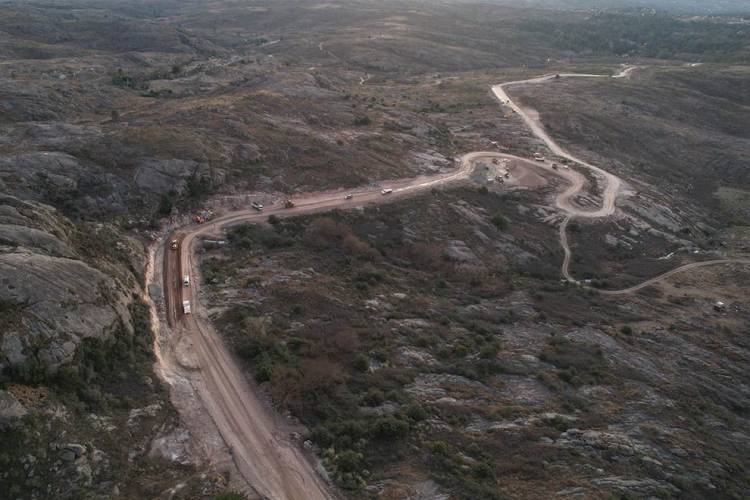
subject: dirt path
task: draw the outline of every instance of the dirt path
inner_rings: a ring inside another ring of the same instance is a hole
[[[159,368],[167,381],[188,379],[186,370],[191,370],[194,390],[199,396],[202,408],[209,413],[221,436],[231,451],[234,464],[248,485],[261,496],[275,500],[313,500],[335,498],[335,493],[315,470],[311,462],[288,437],[278,418],[252,389],[245,376],[211,324],[199,301],[200,272],[194,251],[198,239],[240,223],[265,220],[271,215],[282,217],[339,209],[353,208],[372,203],[387,203],[408,195],[466,179],[479,159],[504,158],[541,168],[566,180],[569,186],[556,196],[555,203],[566,215],[559,227],[561,244],[565,254],[561,271],[566,280],[576,282],[569,272],[571,252],[567,239],[567,225],[572,217],[604,218],[615,213],[620,180],[617,176],[573,156],[557,144],[546,132],[540,123],[511,100],[504,88],[524,83],[544,83],[557,77],[550,75],[519,82],[511,82],[491,88],[495,96],[518,113],[534,133],[555,153],[593,172],[603,187],[602,204],[598,209],[586,210],[573,203],[573,198],[581,193],[587,183],[583,174],[572,169],[556,167],[549,161],[541,162],[495,152],[472,152],[460,158],[458,168],[451,173],[381,182],[379,187],[311,193],[295,197],[295,207],[286,209],[278,205],[269,207],[262,213],[250,209],[231,212],[206,224],[185,226],[165,241],[176,239],[181,242],[179,251],[164,248],[163,279],[168,335],[158,354]],[[705,266],[734,263],[749,264],[750,260],[734,260],[726,259],[685,265],[627,289],[599,292],[610,295],[630,294],[681,272]],[[193,313],[189,315],[182,314],[182,299],[191,301]],[[189,288],[182,285],[182,273],[191,275],[192,284]],[[600,75],[564,74],[560,77],[581,77],[604,78]],[[627,68],[614,77],[627,77],[632,69]],[[382,194],[380,187],[393,189],[391,194]]]

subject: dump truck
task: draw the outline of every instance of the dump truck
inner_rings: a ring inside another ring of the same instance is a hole
[[[256,202],[252,202],[251,205],[252,208],[258,211],[262,211],[264,207],[263,206],[262,204]]]
[[[183,304],[183,310],[184,314],[191,314],[191,304],[189,300],[185,300],[187,301],[183,301],[182,306]]]
[[[295,203],[290,199],[286,199],[284,202],[283,206],[288,209],[291,208],[295,207]]]
[[[172,250],[176,250],[179,248],[179,244],[178,240],[175,239],[170,242],[170,247]]]
[[[384,188],[383,190],[382,188],[381,194],[384,195],[390,194],[394,191],[393,190],[392,188]]]
[[[186,286],[190,286],[190,279],[189,275],[184,275],[183,278],[183,285]]]

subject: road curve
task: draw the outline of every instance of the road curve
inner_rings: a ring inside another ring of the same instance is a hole
[[[379,188],[365,188],[349,191],[312,193],[295,196],[295,207],[288,209],[273,205],[261,213],[251,209],[231,212],[206,224],[183,227],[167,240],[176,239],[181,242],[179,251],[164,250],[164,283],[166,312],[174,339],[187,337],[193,347],[193,354],[205,383],[200,393],[203,405],[207,409],[232,453],[236,466],[244,478],[259,494],[274,500],[323,500],[336,496],[297,447],[281,433],[272,413],[248,385],[244,374],[226,348],[201,307],[199,297],[199,270],[194,251],[198,238],[239,223],[266,220],[269,215],[291,216],[331,210],[353,208],[372,203],[386,203],[403,196],[466,179],[478,159],[494,157],[511,159],[534,164],[566,179],[570,185],[556,196],[555,203],[566,215],[559,228],[564,257],[561,271],[564,278],[577,283],[569,271],[571,252],[567,239],[567,225],[572,217],[605,217],[614,213],[620,179],[606,171],[573,156],[558,145],[545,131],[541,124],[532,118],[508,96],[505,88],[523,83],[540,83],[555,79],[555,74],[538,78],[494,86],[491,91],[504,104],[514,109],[536,135],[556,154],[593,171],[603,182],[603,203],[598,209],[587,210],[575,205],[572,200],[585,186],[585,176],[572,169],[555,169],[549,161],[537,162],[511,155],[494,152],[473,152],[460,157],[457,170],[449,173],[380,183],[393,189],[392,194],[382,195]],[[726,259],[688,264],[629,288],[621,290],[597,290],[605,295],[621,295],[635,292],[680,272],[711,265],[750,262],[745,259]],[[182,299],[191,301],[194,314],[184,315],[180,309]],[[193,286],[181,286],[182,273],[191,274]],[[561,74],[560,77],[603,77],[599,75]],[[615,77],[626,77],[630,70],[626,69]],[[353,199],[345,200],[345,194],[353,194]]]
[[[572,255],[567,235],[567,227],[572,217],[600,218],[615,214],[617,196],[622,180],[615,175],[574,156],[560,146],[546,131],[541,123],[511,99],[505,89],[514,85],[543,83],[563,78],[607,78],[606,75],[563,73],[546,75],[526,80],[507,82],[492,87],[492,92],[501,103],[508,106],[518,114],[536,136],[543,141],[555,155],[565,158],[590,170],[599,176],[604,183],[602,204],[598,210],[584,210],[571,203],[571,199],[583,190],[584,180],[570,175],[568,170],[560,171],[572,184],[556,197],[556,206],[567,213],[559,227],[559,237],[564,254],[561,269],[561,275],[566,280],[598,291],[607,295],[623,295],[633,293],[664,280],[675,274],[701,267],[735,263],[748,264],[750,260],[744,259],[722,259],[686,264],[636,285],[620,290],[602,290],[584,285],[573,277],[570,271]],[[610,78],[627,78],[636,70],[637,66],[627,66]]]

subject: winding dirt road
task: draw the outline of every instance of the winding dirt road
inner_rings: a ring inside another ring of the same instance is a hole
[[[288,209],[273,205],[261,213],[251,209],[232,212],[203,225],[191,225],[182,228],[165,240],[178,239],[180,251],[164,249],[163,276],[168,338],[158,355],[161,370],[166,379],[185,376],[186,366],[199,374],[200,382],[194,384],[204,407],[209,413],[224,441],[232,452],[233,461],[245,481],[261,496],[275,500],[321,500],[335,497],[334,493],[299,449],[284,433],[273,413],[251,388],[244,374],[226,348],[199,302],[200,273],[194,250],[199,238],[240,223],[265,220],[272,214],[283,217],[337,209],[355,208],[370,203],[386,203],[404,196],[468,178],[477,160],[488,158],[503,158],[532,164],[566,180],[569,186],[555,197],[555,205],[566,214],[559,227],[561,243],[565,254],[561,272],[567,280],[578,283],[569,273],[571,254],[566,228],[571,217],[598,218],[615,214],[620,181],[617,176],[573,156],[556,143],[546,132],[541,124],[513,101],[505,90],[513,85],[541,83],[556,79],[555,74],[523,81],[511,82],[492,87],[492,92],[503,104],[511,107],[554,154],[590,170],[603,186],[601,207],[587,210],[573,203],[586,185],[586,177],[575,169],[555,168],[550,161],[539,162],[497,152],[473,152],[461,157],[458,168],[452,173],[382,182],[380,186],[393,188],[392,194],[382,195],[379,187],[354,190],[311,193],[294,197],[296,206]],[[725,259],[685,265],[627,289],[599,292],[610,295],[630,294],[681,272],[705,266],[734,263],[750,264],[750,260]],[[182,313],[182,300],[191,300],[193,312],[188,315]],[[561,74],[560,78],[579,77],[604,78],[600,75]],[[192,285],[188,287],[182,285],[182,274],[191,275]],[[633,68],[627,68],[614,77],[627,77]],[[346,200],[345,194],[353,194],[352,199]]]

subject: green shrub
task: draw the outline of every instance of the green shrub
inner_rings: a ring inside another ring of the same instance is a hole
[[[374,407],[382,405],[385,401],[384,395],[382,391],[376,388],[370,388],[365,394],[362,398],[362,400],[367,406]]]
[[[366,126],[371,124],[372,122],[371,118],[367,116],[360,116],[355,118],[353,124],[356,126]]]
[[[492,223],[498,230],[503,231],[507,229],[509,225],[507,220],[501,213],[497,213],[492,216],[491,221]]]
[[[500,346],[497,342],[493,342],[482,347],[479,354],[480,358],[485,359],[494,359],[500,351]]]
[[[428,415],[426,411],[422,405],[417,403],[410,405],[406,410],[406,415],[411,419],[416,422],[418,422],[426,419]]]
[[[356,370],[360,372],[364,372],[368,371],[369,367],[369,361],[367,357],[359,353],[354,360],[353,365]]]
[[[231,491],[220,493],[213,497],[214,500],[247,500],[247,498],[244,494],[237,492]]]
[[[409,431],[409,425],[406,421],[390,416],[380,417],[372,421],[370,432],[373,437],[378,439],[391,440],[399,439],[405,437]]]

